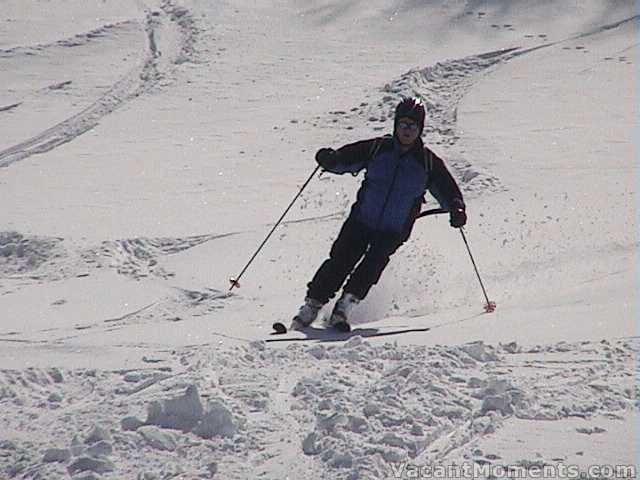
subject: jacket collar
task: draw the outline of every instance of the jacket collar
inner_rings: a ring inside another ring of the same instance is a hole
[[[394,135],[393,140],[393,148],[395,153],[399,156],[410,155],[417,156],[421,155],[424,148],[424,144],[421,137],[418,137],[414,145],[410,149],[403,153],[401,149],[401,145],[398,139]]]

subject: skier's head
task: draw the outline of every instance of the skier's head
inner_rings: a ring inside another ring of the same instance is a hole
[[[425,118],[425,109],[424,105],[420,99],[408,97],[410,98],[403,98],[397,106],[395,111],[394,122],[394,135],[403,143],[409,142],[412,143],[423,133]]]

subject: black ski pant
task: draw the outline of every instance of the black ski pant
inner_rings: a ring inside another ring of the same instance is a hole
[[[370,230],[351,215],[343,225],[337,238],[332,245],[329,258],[322,264],[308,285],[307,296],[323,303],[327,303],[336,293],[344,283],[349,275],[349,278],[344,288],[344,292],[353,294],[360,299],[364,299],[372,286],[378,282],[391,256],[407,239],[409,235],[391,232],[378,232]]]

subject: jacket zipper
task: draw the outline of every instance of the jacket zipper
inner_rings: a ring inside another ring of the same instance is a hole
[[[386,209],[389,199],[394,187],[396,180],[399,168],[400,168],[400,161],[403,161],[399,156],[398,162],[395,169],[393,178],[390,187],[388,191],[381,211],[378,218],[377,225],[379,229],[381,221]]]

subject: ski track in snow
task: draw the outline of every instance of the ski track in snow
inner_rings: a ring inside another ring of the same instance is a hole
[[[43,281],[55,281],[86,274],[90,270],[109,268],[124,276],[136,279],[152,276],[167,279],[173,277],[173,273],[165,271],[159,264],[159,260],[164,256],[176,254],[214,240],[245,233],[240,231],[218,234],[207,234],[184,237],[162,237],[150,238],[140,237],[128,239],[106,240],[97,246],[79,248],[73,245],[67,245],[64,238],[26,235],[13,231],[0,231],[0,278]],[[311,222],[331,221],[341,217],[342,212],[332,214],[316,216],[281,222],[284,225]],[[273,225],[267,224],[265,228]]]
[[[98,125],[101,119],[118,108],[126,102],[152,90],[159,81],[171,75],[172,66],[193,60],[195,55],[195,41],[198,30],[189,10],[174,3],[170,0],[164,0],[159,11],[149,12],[146,17],[144,28],[147,34],[148,41],[145,47],[144,61],[115,83],[108,91],[89,106],[80,112],[29,139],[0,152],[0,167],[6,167],[32,155],[47,152],[74,139]],[[20,54],[35,55],[55,48],[69,48],[85,45],[94,40],[115,32],[119,28],[130,27],[133,20],[114,24],[110,24],[83,34],[79,34],[71,38],[43,45],[20,47],[0,51],[0,56],[12,56]],[[163,28],[171,28],[176,30],[179,38],[177,47],[157,43],[157,32]]]
[[[23,237],[16,232],[4,232],[0,242],[0,274],[4,277],[16,275],[38,281],[58,280],[84,274],[96,268],[111,268],[123,275],[136,279],[153,276],[169,280],[173,275],[159,266],[158,259],[164,255],[177,253],[206,242],[242,232],[232,232],[215,235],[203,235],[184,238],[137,238],[105,241],[98,247],[65,251],[60,243],[62,239],[54,239],[58,247],[54,252],[50,245],[52,240]],[[377,105],[362,105],[349,111],[331,113],[347,121],[360,121],[363,115],[371,121],[392,118],[395,106],[401,96],[418,94],[424,98],[428,108],[430,120],[426,128],[427,143],[453,147],[458,137],[455,131],[457,105],[479,76],[499,64],[522,53],[515,48],[471,56],[463,59],[446,61],[420,70],[410,71],[384,88],[384,96]],[[123,102],[148,90],[160,75],[157,64],[157,48],[154,33],[158,27],[160,14],[150,13],[146,19],[150,54],[141,71],[134,71],[115,85],[112,90],[85,111],[52,128],[28,141],[0,153],[0,164],[4,166],[34,153],[48,150],[68,141],[96,125],[99,120]],[[490,175],[481,174],[463,159],[453,156],[450,162],[466,190],[500,190],[499,181]],[[187,58],[192,54],[196,28],[188,11],[165,1],[162,9],[183,31],[179,58]],[[286,222],[332,220],[339,214]],[[31,245],[26,254],[20,245]],[[175,302],[183,304],[183,296],[179,295]],[[168,306],[161,302],[165,312]],[[91,38],[87,34],[78,38]],[[220,308],[217,301],[213,308]],[[172,313],[177,309],[169,308]]]
[[[72,37],[59,40],[51,43],[30,45],[21,45],[6,49],[0,49],[0,58],[8,58],[20,55],[29,55],[31,56],[44,54],[49,50],[58,47],[62,48],[83,46],[93,41],[99,41],[99,39],[117,32],[121,29],[127,29],[137,24],[137,20],[128,20],[119,22],[106,24],[85,33],[81,33],[77,34]]]
[[[11,478],[63,478],[77,469],[128,478],[200,478],[215,471],[222,479],[269,478],[275,470],[294,478],[371,479],[392,477],[391,463],[409,461],[419,465],[468,455],[477,441],[500,428],[510,417],[545,422],[577,417],[594,425],[601,416],[620,419],[639,408],[639,392],[636,386],[638,339],[553,344],[524,349],[517,345],[404,346],[371,344],[357,336],[343,344],[329,346],[319,343],[269,349],[263,341],[232,348],[184,348],[171,352],[158,368],[117,371],[40,369],[0,370],[0,430],[12,440],[0,439],[0,476]],[[158,265],[160,256],[175,254],[233,233],[175,238],[140,238],[104,241],[98,246],[74,250],[66,249],[63,238],[26,237],[13,231],[0,233],[0,280],[41,281],[59,280],[99,268],[112,268],[124,276],[137,279],[152,275],[167,281],[173,276]],[[432,120],[426,129],[427,142],[455,152],[457,105],[479,76],[531,49],[489,52],[410,71],[384,87],[381,102],[329,113],[342,122],[388,122],[401,95],[420,94],[425,100]],[[109,92],[85,110],[35,137],[0,153],[0,165],[7,166],[30,155],[45,152],[79,136],[125,102],[150,90],[166,72],[159,64],[155,32],[165,15],[180,29],[181,44],[172,61],[175,65],[192,58],[197,30],[189,12],[165,0],[161,12],[147,16],[148,50],[145,63],[115,84]],[[179,314],[204,315],[225,305],[228,294],[214,290],[175,288],[175,294],[117,318],[104,319],[79,327],[113,329],[136,322],[179,321]],[[462,155],[452,155],[451,163],[466,192],[498,191],[502,188],[498,179],[473,167]],[[0,55],[34,54],[42,49],[82,45],[121,27],[115,24],[53,44],[0,51]],[[487,451],[483,462],[500,463]],[[62,345],[69,336],[54,340]]]
[[[447,151],[447,164],[451,166],[464,192],[477,195],[488,192],[498,192],[506,189],[494,175],[477,167],[460,152],[454,148],[461,135],[457,130],[457,112],[458,106],[464,97],[483,76],[491,73],[494,69],[511,60],[538,50],[555,46],[565,42],[597,35],[617,28],[640,19],[640,14],[625,19],[601,26],[566,39],[553,42],[547,42],[534,47],[522,48],[517,47],[482,53],[458,59],[445,60],[434,65],[408,71],[397,79],[385,85],[381,90],[381,99],[375,103],[365,102],[349,109],[330,112],[326,118],[316,117],[314,121],[329,125],[338,124],[350,130],[364,119],[371,124],[381,123],[374,130],[382,132],[386,130],[388,122],[393,120],[395,108],[401,98],[415,96],[422,98],[427,108],[427,119],[424,134],[426,144]]]
[[[576,417],[585,419],[583,431],[595,431],[599,418],[621,419],[638,408],[638,388],[635,384],[638,339],[566,343],[523,349],[515,343],[495,346],[476,343],[457,346],[421,346],[373,345],[355,336],[342,345],[292,345],[285,349],[270,349],[263,341],[223,350],[187,348],[172,352],[163,364],[146,369],[114,371],[42,369],[0,370],[0,405],[5,413],[0,420],[0,429],[13,439],[0,441],[0,472],[8,478],[60,478],[75,470],[111,474],[119,478],[200,478],[215,469],[222,479],[273,478],[274,471],[295,478],[370,479],[392,477],[392,463],[409,462],[417,465],[469,456],[474,444],[512,418],[546,422]],[[500,466],[499,452],[484,452],[481,461]],[[553,463],[551,458],[532,458],[523,460]]]
[[[164,256],[176,254],[213,240],[235,234],[209,235],[199,235],[182,238],[141,238],[105,241],[98,246],[78,249],[65,244],[64,239],[23,235],[16,232],[0,232],[0,294],[10,294],[32,285],[66,280],[76,277],[85,277],[109,268],[126,277],[136,280],[152,277],[170,281],[174,274],[164,269],[159,262]],[[64,341],[78,336],[77,330],[100,329],[111,332],[127,325],[167,320],[176,322],[181,320],[187,310],[190,316],[202,316],[224,307],[224,302],[231,294],[208,288],[197,290],[174,287],[172,292],[144,308],[115,319],[85,319],[71,329],[45,329],[51,337],[48,341],[37,340],[36,343],[64,344]],[[16,335],[20,332],[2,332],[0,336]],[[21,339],[28,342],[32,340]]]
[[[489,173],[481,171],[453,149],[460,137],[456,130],[457,116],[457,108],[460,102],[481,76],[486,74],[499,65],[527,52],[516,48],[493,51],[458,59],[447,60],[421,69],[410,70],[397,79],[382,88],[382,98],[375,104],[365,102],[346,111],[333,111],[325,121],[330,125],[337,122],[351,124],[361,122],[364,117],[369,123],[381,123],[372,129],[382,131],[386,129],[386,124],[393,119],[395,108],[401,98],[409,96],[419,96],[426,103],[428,120],[425,126],[425,141],[428,145],[447,150],[447,160],[459,180],[464,191],[477,193],[486,192],[495,192],[504,190],[497,178]]]
[[[173,275],[158,267],[158,259],[164,256],[178,253],[210,241],[237,234],[233,233],[217,235],[199,235],[181,238],[140,238],[104,241],[98,246],[79,248],[72,246],[66,246],[62,238],[26,236],[14,231],[0,232],[0,278],[6,278],[54,281],[81,275],[95,269],[110,268],[127,277],[138,279],[152,275],[166,279]]]
[[[429,119],[425,129],[426,143],[448,149],[447,157],[466,193],[502,190],[499,180],[486,172],[481,172],[454,150],[459,137],[456,131],[457,107],[464,96],[480,78],[509,60],[539,49],[561,44],[564,40],[525,49],[516,48],[494,51],[445,61],[423,68],[410,71],[383,87],[381,100],[375,104],[363,103],[347,111],[331,111],[328,123],[350,124],[367,118],[369,122],[386,122],[393,117],[395,105],[402,96],[419,95],[426,101]],[[98,269],[110,268],[129,278],[140,279],[151,276],[167,280],[173,278],[173,273],[163,269],[159,261],[164,256],[178,253],[212,240],[247,232],[234,232],[178,238],[136,238],[103,241],[99,246],[84,248],[66,246],[63,238],[26,237],[16,232],[0,232],[0,279],[19,281],[0,286],[2,293],[14,291],[32,283],[61,280],[77,276],[85,276]],[[190,12],[170,1],[164,0],[160,11],[148,12],[145,27],[148,35],[147,58],[142,67],[131,72],[89,108],[33,138],[0,153],[0,165],[4,166],[35,153],[47,151],[74,138],[97,124],[101,118],[126,101],[151,89],[163,75],[168,75],[169,67],[160,63],[160,49],[156,41],[157,31],[168,26],[179,29],[179,46],[170,56],[169,63],[174,65],[193,59],[198,29]],[[186,307],[191,315],[200,316],[224,307],[228,295],[213,289],[188,290],[175,288],[176,294],[159,300],[150,308],[127,317],[128,321],[151,321],[155,318],[179,320]],[[103,26],[90,32],[48,44],[2,50],[1,55],[33,54],[61,47],[80,46],[103,37],[120,28],[130,28],[133,20]],[[611,30],[639,17],[635,16],[574,36],[569,39],[582,38]],[[285,222],[292,223],[335,219],[340,213]]]
[[[482,172],[454,150],[459,137],[456,131],[457,107],[464,96],[479,78],[505,62],[533,51],[563,43],[566,39],[526,49],[515,48],[496,51],[440,62],[422,69],[411,70],[396,80],[384,86],[382,99],[376,104],[363,103],[347,111],[332,111],[327,124],[360,122],[365,117],[370,122],[386,122],[393,117],[394,108],[401,96],[420,95],[427,105],[429,121],[425,128],[426,143],[448,149],[447,158],[466,193],[504,190],[499,180],[487,172]],[[115,268],[121,274],[135,278],[155,275],[166,279],[173,275],[157,266],[157,257],[167,254],[176,253],[211,240],[241,233],[237,232],[170,239],[160,238],[154,239],[140,238],[106,241],[99,247],[77,253],[63,253],[58,249],[52,253],[52,244],[59,244],[63,239],[28,239],[15,232],[0,232],[0,275],[4,277],[28,273],[36,280],[68,278],[95,266]],[[167,74],[168,66],[159,67],[160,50],[156,43],[156,34],[164,17],[179,30],[178,50],[172,54],[170,63],[179,64],[194,58],[198,28],[189,10],[178,6],[170,0],[164,0],[159,11],[148,13],[145,27],[148,35],[147,58],[141,68],[135,69],[117,83],[100,99],[82,112],[27,141],[0,152],[0,166],[5,166],[36,153],[42,153],[69,141],[94,127],[103,116],[113,111],[124,102],[150,90],[161,77]],[[0,55],[33,54],[55,47],[79,46],[109,34],[113,30],[131,26],[133,20],[106,25],[87,33],[44,45],[22,46],[0,51]],[[602,33],[638,19],[638,15],[585,32],[568,39],[582,38]],[[33,273],[49,257],[56,258],[55,267],[46,272]],[[335,214],[323,217],[304,219],[284,223],[332,219],[341,214]],[[74,260],[65,265],[61,258],[74,256]],[[5,108],[16,108],[17,104]]]
[[[0,295],[11,294],[33,285],[67,280],[76,277],[87,277],[105,270],[112,270],[129,279],[138,280],[150,277],[170,282],[175,274],[162,266],[162,258],[177,254],[215,240],[247,232],[234,232],[219,234],[208,234],[174,238],[166,237],[107,240],[95,246],[79,246],[62,238],[24,235],[14,231],[0,232]],[[233,294],[206,287],[198,290],[176,287],[171,288],[172,293],[160,298],[152,305],[140,311],[132,312],[113,324],[107,324],[110,320],[94,319],[89,322],[85,320],[71,330],[53,329],[47,331],[67,332],[67,336],[57,337],[50,341],[59,345],[62,340],[77,337],[72,331],[99,328],[111,331],[126,325],[163,321],[180,321],[186,316],[199,317],[225,307],[225,302]],[[282,224],[331,221],[342,214],[338,213],[287,221]]]
[[[362,121],[363,116],[370,122],[386,122],[392,118],[395,105],[402,96],[419,95],[426,101],[430,120],[426,126],[427,143],[449,149],[447,157],[466,192],[498,191],[502,189],[499,180],[486,172],[481,172],[454,151],[459,136],[456,131],[457,107],[464,96],[480,78],[509,60],[539,49],[561,44],[564,40],[525,49],[514,48],[489,52],[441,62],[405,73],[398,79],[384,86],[381,100],[375,104],[363,103],[347,111],[332,111],[327,124],[333,124],[335,119],[341,125]],[[158,261],[163,256],[178,253],[212,240],[247,232],[234,232],[178,238],[136,238],[104,241],[99,246],[86,248],[67,247],[62,238],[26,237],[16,232],[0,232],[0,279],[21,281],[1,288],[5,292],[18,289],[32,281],[40,282],[60,280],[76,276],[83,276],[96,269],[110,268],[125,276],[136,279],[152,276],[168,281],[174,274],[164,270]],[[0,165],[5,166],[35,153],[41,153],[69,141],[96,125],[100,119],[128,100],[151,90],[160,78],[169,73],[169,67],[160,61],[160,48],[157,44],[156,33],[163,27],[177,28],[179,40],[177,50],[170,55],[169,63],[173,65],[193,59],[198,29],[190,11],[169,0],[163,0],[161,10],[147,13],[145,28],[148,38],[146,61],[114,85],[109,92],[87,109],[33,138],[0,153]],[[178,318],[181,307],[191,308],[194,315],[201,315],[224,306],[226,296],[215,290],[205,289],[198,291],[177,289],[176,297],[160,300],[157,308]],[[49,44],[17,47],[0,51],[0,55],[37,54],[50,49],[81,46],[105,36],[121,28],[131,28],[132,20],[102,26],[103,27]],[[638,19],[638,15],[576,35],[568,40],[599,34]],[[333,220],[340,213],[286,222]],[[153,308],[147,315],[159,314]]]

